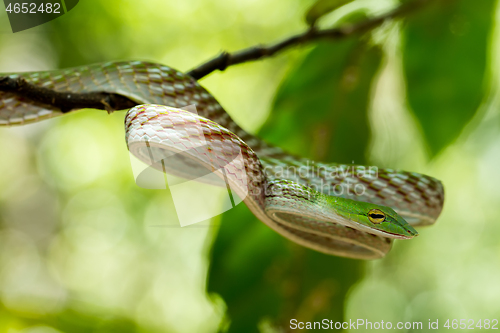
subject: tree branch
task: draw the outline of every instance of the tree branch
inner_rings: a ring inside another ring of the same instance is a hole
[[[118,94],[101,92],[97,93],[82,93],[60,92],[46,88],[37,86],[28,82],[22,77],[15,78],[7,77],[0,77],[0,91],[6,92],[10,92],[32,102],[40,103],[45,105],[49,105],[60,110],[64,113],[74,109],[87,108],[101,109],[110,112],[117,110],[128,109],[138,104],[131,100]]]
[[[403,16],[418,9],[431,1],[427,0],[416,0],[404,3],[393,10],[381,15],[356,24],[347,24],[337,28],[318,30],[313,26],[304,32],[285,39],[275,44],[264,46],[256,46],[237,51],[233,53],[223,52],[218,56],[199,66],[186,73],[198,80],[216,70],[224,71],[227,67],[238,64],[270,57],[279,52],[289,47],[301,45],[322,39],[341,39],[356,34],[360,34],[371,30],[379,26],[388,20]]]

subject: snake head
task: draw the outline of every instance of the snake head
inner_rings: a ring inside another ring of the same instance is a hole
[[[394,235],[401,236],[401,238],[412,238],[418,235],[418,232],[399,215],[392,208],[384,206],[379,206],[376,208],[371,208],[365,216],[363,216],[364,223],[363,224],[381,231]]]
[[[396,212],[392,208],[375,204],[350,200],[346,199],[345,205],[337,200],[337,204],[341,204],[343,207],[337,213],[348,219],[360,229],[370,233],[392,238],[409,239],[418,235],[418,232],[409,224]]]

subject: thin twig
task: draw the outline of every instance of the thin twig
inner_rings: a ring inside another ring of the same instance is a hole
[[[356,24],[347,24],[337,28],[318,30],[314,27],[309,28],[307,31],[287,38],[275,44],[264,46],[256,46],[237,51],[233,53],[223,52],[218,56],[199,66],[188,72],[189,75],[198,80],[216,70],[224,71],[227,67],[238,64],[270,57],[279,52],[287,48],[312,42],[321,39],[341,39],[356,34],[360,34],[371,30],[379,26],[388,20],[403,16],[414,11],[430,1],[428,0],[413,0],[415,1],[406,2],[393,10],[381,15]]]

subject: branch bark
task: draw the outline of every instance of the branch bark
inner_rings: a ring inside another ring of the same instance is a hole
[[[89,108],[105,110],[111,112],[117,110],[128,109],[138,104],[137,103],[119,94],[101,92],[83,93],[61,92],[35,85],[30,83],[21,77],[16,78],[6,77],[0,77],[0,91],[9,92],[21,97],[26,100],[50,106],[59,110],[64,113],[68,112],[74,109]]]

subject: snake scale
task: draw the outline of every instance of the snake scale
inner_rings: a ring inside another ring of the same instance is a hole
[[[283,236],[297,243],[324,253],[358,259],[374,259],[382,257],[390,250],[393,238],[408,239],[418,234],[412,226],[433,225],[442,210],[444,199],[444,188],[439,180],[421,174],[390,169],[378,169],[374,172],[367,172],[368,167],[314,162],[296,157],[268,144],[243,130],[234,122],[213,96],[188,75],[163,65],[139,61],[113,62],[52,71],[5,74],[0,75],[15,78],[21,77],[32,84],[62,92],[102,92],[119,94],[138,104],[128,111],[125,120],[127,146],[134,155],[162,171],[193,178],[209,169],[239,196],[258,219]],[[12,92],[0,92],[0,125],[20,125],[54,117],[64,113],[54,107],[34,102]],[[196,113],[181,109],[191,105],[196,105]],[[152,151],[156,157],[152,159]]]

